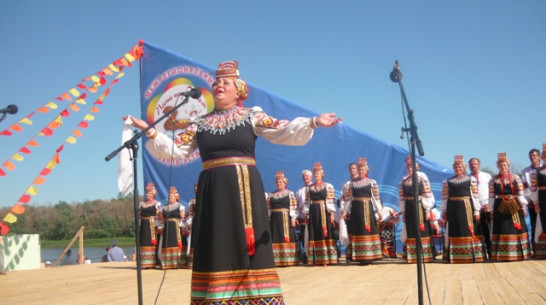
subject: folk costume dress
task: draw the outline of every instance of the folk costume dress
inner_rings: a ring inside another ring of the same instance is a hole
[[[481,228],[480,223],[474,221],[474,215],[479,215],[481,206],[479,200],[479,196],[476,179],[468,176],[454,176],[442,182],[442,201],[441,208],[442,212],[447,213],[447,219],[445,243],[445,251],[443,251],[443,257],[447,262],[454,263],[464,263],[483,262],[486,257]]]
[[[535,242],[535,259],[546,259],[546,235],[544,231],[544,227],[546,224],[546,165],[542,165],[544,166],[538,168],[535,173],[531,175],[531,196],[536,205],[539,205],[540,211],[537,215],[535,234],[534,238]]]
[[[337,249],[337,242],[335,235],[334,227],[330,221],[330,213],[335,213],[335,195],[333,186],[329,183],[323,182],[319,184],[313,184],[307,187],[307,194],[304,206],[304,214],[308,216],[307,235],[308,240],[307,245],[307,264],[312,265],[318,265],[333,264],[338,262]]]
[[[347,259],[353,261],[358,261],[363,263],[370,262],[381,259],[382,255],[381,241],[377,224],[376,216],[382,209],[379,194],[379,190],[376,181],[367,177],[365,178],[356,180],[344,185],[347,188],[343,191],[349,203],[344,209],[349,216],[350,221],[349,224],[349,244],[347,248]]]
[[[160,203],[155,200],[148,202],[140,202],[139,206],[140,224],[140,246],[141,268],[154,268],[156,264],[156,253],[158,242],[156,238],[157,234],[156,233],[158,210],[160,210]]]
[[[270,224],[274,261],[275,259],[275,266],[294,266],[299,264],[299,258],[296,240],[295,229],[291,225],[292,220],[296,221],[297,215],[297,201],[294,193],[289,190],[271,192],[267,198],[267,203],[270,213]]]
[[[162,269],[177,269],[181,266],[187,266],[187,261],[184,249],[183,237],[180,231],[180,223],[184,216],[184,206],[178,202],[170,203],[163,206],[161,210],[161,226],[163,230],[162,236],[161,248],[161,255]]]
[[[431,191],[429,180],[425,173],[421,172],[417,172],[418,176],[418,207],[414,206],[414,192],[412,175],[408,175],[404,176],[399,184],[399,208],[401,213],[404,213],[405,220],[401,235],[401,241],[405,244],[403,254],[408,263],[417,263],[417,247],[416,240],[418,227],[421,239],[422,253],[421,257],[423,262],[432,262],[434,258],[433,255],[433,242],[430,236],[431,235],[429,222],[425,218],[425,212],[430,210],[435,206],[434,197]],[[416,220],[416,209],[419,215]]]
[[[505,176],[497,175],[493,177],[489,184],[490,195],[489,196],[489,209],[493,212],[491,247],[491,260],[513,261],[522,260],[531,257],[531,253],[529,237],[526,221],[522,209],[526,207],[527,202],[523,195],[523,186],[519,176],[513,174]]]
[[[203,162],[203,170],[199,176],[196,197],[195,212],[192,229],[193,261],[191,296],[191,304],[283,304],[280,282],[275,268],[264,188],[260,175],[255,165],[255,144],[258,134],[274,144],[303,145],[313,136],[314,121],[308,118],[297,118],[290,122],[278,120],[266,115],[259,107],[249,108],[235,106],[230,109],[212,112],[196,119],[192,119],[185,132],[175,139],[175,158],[184,158],[198,148]],[[170,157],[173,140],[163,134],[159,134],[152,140],[147,142],[148,149],[160,155]]]

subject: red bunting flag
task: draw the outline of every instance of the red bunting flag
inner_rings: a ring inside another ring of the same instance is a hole
[[[59,114],[64,117],[68,117],[70,114],[70,112],[66,109],[64,110]]]
[[[50,128],[45,127],[47,128],[45,128],[40,132],[44,135],[49,137],[50,136],[54,133],[53,132]]]
[[[32,196],[28,195],[24,194],[26,195],[21,196],[19,200],[18,201],[18,202],[25,203],[25,204],[29,202],[31,198],[31,197]]]
[[[9,130],[5,129],[7,130],[3,130],[1,133],[0,131],[0,135],[11,136],[12,134]]]
[[[18,151],[26,154],[30,154],[31,152],[27,147],[23,147]]]
[[[89,123],[85,121],[81,121],[78,126],[85,129],[86,128],[88,127]]]

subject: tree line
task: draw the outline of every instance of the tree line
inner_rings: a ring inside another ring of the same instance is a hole
[[[86,201],[82,203],[77,202],[70,204],[64,201],[60,201],[56,204],[52,205],[34,206],[30,205],[26,206],[25,212],[17,216],[17,221],[10,225],[10,233],[15,234],[40,234],[42,240],[61,240],[72,239],[75,233],[79,230],[81,226],[85,226],[85,234],[86,238],[101,238],[134,237],[134,219],[133,198],[132,194],[124,198],[120,193],[117,198],[114,198],[107,201],[99,200]],[[0,215],[5,215],[9,212],[9,208],[2,208]]]

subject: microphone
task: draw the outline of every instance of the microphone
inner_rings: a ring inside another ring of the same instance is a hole
[[[182,92],[178,93],[182,96],[191,97],[191,98],[198,99],[202,94],[201,90],[198,88],[192,88],[191,90],[184,92]]]
[[[398,60],[395,60],[395,63],[393,69],[390,74],[390,77],[391,81],[395,82],[399,82],[401,80],[402,76],[398,62]]]
[[[0,113],[5,114],[16,114],[18,111],[18,107],[16,105],[10,104],[12,105],[8,105],[6,108],[0,109]]]

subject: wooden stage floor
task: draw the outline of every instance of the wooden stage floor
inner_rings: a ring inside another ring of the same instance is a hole
[[[278,269],[286,304],[294,305],[313,304],[418,304],[417,266],[403,263],[400,259],[389,259],[366,266],[351,264],[341,264],[324,267],[303,266]],[[0,275],[0,304],[138,304],[137,275],[135,263],[99,263],[32,270],[8,272],[6,276]],[[424,265],[423,288],[424,304],[429,304],[427,285],[431,304],[486,304],[497,305],[546,304],[546,260],[527,260],[522,262],[483,263],[459,265],[437,262]],[[189,304],[191,270],[183,270],[142,270],[143,304]]]

